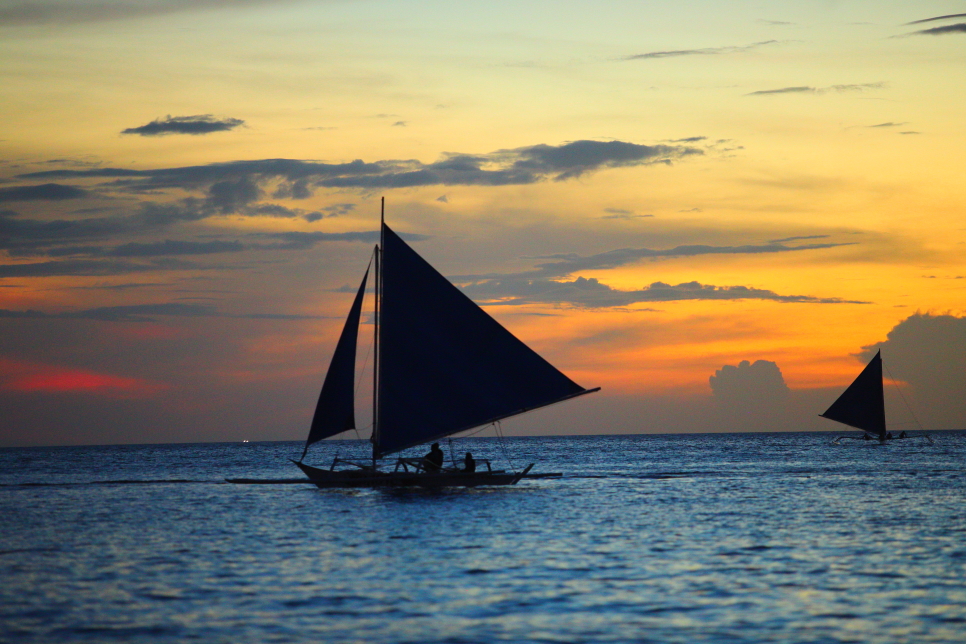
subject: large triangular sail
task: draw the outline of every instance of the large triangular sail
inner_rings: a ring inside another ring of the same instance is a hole
[[[368,276],[367,269],[352,305],[333,355],[319,398],[303,454],[303,459],[309,446],[318,441],[350,429],[355,429],[354,400],[354,381],[358,330],[360,322],[362,305]]]
[[[411,249],[399,236],[383,223],[381,298],[379,315],[378,432],[374,437],[374,457],[380,456],[592,391],[578,385],[521,342]]]
[[[886,435],[882,365],[880,351],[873,358],[855,380],[821,416],[874,434],[878,437],[884,439]]]

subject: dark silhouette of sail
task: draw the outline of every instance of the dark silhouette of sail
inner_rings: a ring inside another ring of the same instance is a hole
[[[383,226],[382,290],[380,314],[379,430],[374,448],[377,457],[587,392],[514,336],[412,250],[387,226]]]
[[[349,312],[341,335],[335,349],[319,398],[305,448],[318,441],[355,427],[354,406],[354,378],[358,332],[362,305],[368,274],[367,270]]]
[[[881,356],[878,352],[853,382],[822,416],[874,434],[885,439],[886,430]]]

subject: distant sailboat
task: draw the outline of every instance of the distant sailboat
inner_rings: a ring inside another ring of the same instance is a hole
[[[318,487],[513,485],[529,473],[532,463],[520,473],[491,469],[489,461],[476,461],[485,467],[471,473],[457,467],[428,468],[422,459],[398,459],[392,472],[379,469],[378,462],[384,456],[594,391],[579,386],[509,332],[431,266],[385,224],[383,215],[380,244],[375,249],[375,287],[374,400],[371,462],[361,463],[337,458],[327,470],[302,463],[311,444],[355,427],[354,392],[357,335],[368,274],[367,270],[349,312],[323,384],[303,454],[296,464]]]
[[[891,432],[887,431],[884,400],[883,368],[880,350],[851,384],[821,416],[856,428],[864,432],[861,437],[849,436],[838,437],[833,444],[843,439],[866,440],[876,440],[881,443],[888,440],[924,437],[932,442],[927,435],[909,436],[903,431],[899,436],[893,436]]]

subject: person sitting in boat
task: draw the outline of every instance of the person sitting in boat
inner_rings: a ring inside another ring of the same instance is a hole
[[[439,472],[444,460],[444,456],[443,452],[440,448],[438,443],[433,443],[430,452],[424,456],[423,463],[426,472],[434,473]]]
[[[888,440],[892,440],[894,438],[891,432],[887,432],[886,436],[884,437]]]
[[[899,436],[900,439],[907,438],[907,435],[905,431],[902,431]]]
[[[475,460],[470,452],[466,452],[464,463],[464,467],[463,472],[467,473],[471,473],[475,472],[476,468],[476,464]]]

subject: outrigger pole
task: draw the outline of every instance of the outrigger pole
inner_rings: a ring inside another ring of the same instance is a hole
[[[375,253],[374,322],[375,326],[374,345],[373,405],[373,430],[371,439],[372,445],[372,468],[376,470],[379,444],[379,429],[380,425],[379,410],[380,334],[380,326],[382,286],[381,256],[384,243],[385,197],[381,197],[380,226],[380,243],[376,246]]]

